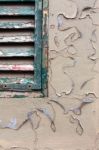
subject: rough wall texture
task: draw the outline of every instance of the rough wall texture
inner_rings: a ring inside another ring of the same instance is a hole
[[[50,44],[49,53],[49,98],[39,99],[1,99],[0,104],[0,150],[15,150],[13,149],[20,150],[99,150],[99,108],[98,104],[99,98],[99,54],[98,50],[99,46],[99,0],[50,0],[49,6],[50,10],[49,27],[49,46]]]

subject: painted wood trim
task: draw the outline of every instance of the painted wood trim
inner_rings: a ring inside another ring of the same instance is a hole
[[[0,65],[0,71],[34,71],[34,66],[32,65]]]
[[[24,51],[14,49],[12,50],[8,49],[10,50],[5,52],[0,50],[0,58],[3,57],[35,57],[34,49],[31,49],[24,52]]]
[[[0,16],[20,16],[18,15],[25,16],[29,16],[33,15],[31,16],[35,15],[35,7],[31,6],[25,6],[17,5],[17,4],[13,6],[6,5],[8,6],[5,5],[5,6],[0,5]]]
[[[23,82],[17,82],[17,79],[13,78],[15,79],[9,79],[7,78],[6,80],[1,78],[0,81],[0,88],[1,92],[0,93],[0,97],[17,97],[21,98],[21,96],[24,97],[27,96],[28,98],[31,94],[32,92],[32,95],[35,95],[35,89],[37,94],[39,90],[40,91],[41,91],[39,95],[40,96],[30,96],[33,97],[40,97],[47,96],[47,73],[48,61],[47,56],[48,58],[48,33],[47,29],[48,23],[48,0],[39,0],[41,1],[37,0],[1,0],[1,2],[5,2],[3,1],[10,2],[18,2],[16,1],[21,2],[41,2],[39,3],[38,3],[39,5],[42,1],[43,3],[43,9],[42,11],[41,5],[38,6],[37,8],[41,10],[40,13],[41,12],[43,11],[43,14],[41,18],[41,27],[42,25],[42,21],[43,23],[43,30],[41,30],[41,38],[42,38],[43,38],[43,40],[41,39],[41,44],[42,42],[44,43],[40,45],[42,45],[42,49],[41,47],[40,52],[41,53],[35,53],[38,54],[38,56],[40,56],[41,60],[40,59],[41,66],[36,66],[36,64],[35,62],[34,69],[41,67],[40,70],[41,70],[40,74],[42,79],[41,78],[41,82],[43,86],[41,86],[41,89],[38,89],[38,87],[39,79],[37,83],[36,81],[38,80],[34,80],[34,78],[31,79],[32,83],[30,82],[27,83],[27,81],[25,85]],[[5,86],[5,83],[9,83],[9,85],[7,86]],[[36,48],[34,52],[34,53],[36,52]],[[30,86],[31,85],[32,85],[32,89]],[[38,18],[41,16],[37,15],[39,16]],[[38,74],[38,72],[35,73]],[[22,81],[24,79],[20,80]],[[43,22],[42,20],[43,17]],[[35,25],[36,27],[36,22]],[[19,84],[22,83],[24,84]],[[35,12],[37,12],[36,10]],[[15,82],[16,80],[16,84]],[[30,83],[30,85],[28,84]],[[21,92],[20,91],[21,88]],[[41,57],[42,56],[42,59]],[[36,78],[36,75],[35,76]],[[19,78],[18,79],[19,81]],[[31,89],[28,89],[29,88]],[[40,55],[41,54],[41,56]],[[21,95],[20,94],[21,93]]]
[[[0,22],[0,29],[34,29],[35,27],[35,23],[31,22],[23,22],[25,23],[21,22],[2,22],[4,21]]]
[[[10,36],[0,36],[0,43],[20,43],[27,42],[25,43],[30,42],[34,42],[35,40],[34,35],[30,36],[31,35],[13,35],[15,36],[11,35],[12,36],[8,35]]]
[[[14,91],[18,92],[17,91],[19,92],[24,91],[22,92],[27,91],[33,91],[34,88],[35,90],[35,83],[33,82],[33,78],[0,78],[0,91],[4,91],[2,90],[7,91]]]
[[[41,65],[42,67],[42,27],[43,15],[43,11],[42,13],[43,7],[42,0],[36,0],[35,7],[35,27],[36,25],[35,32],[35,53],[36,55],[34,61],[34,66],[35,70],[34,75],[34,80],[37,85],[37,90],[41,90],[42,86],[42,80],[41,75],[42,77],[42,72],[41,67],[42,69]]]
[[[48,36],[49,26],[49,0],[43,0],[43,18],[42,33],[43,44],[42,48],[43,46],[42,55],[42,92],[44,97],[46,96],[47,98],[48,94],[48,53],[49,47],[48,42],[48,38],[49,34]]]

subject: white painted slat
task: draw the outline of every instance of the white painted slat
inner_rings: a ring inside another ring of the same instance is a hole
[[[34,71],[34,66],[32,65],[0,65],[0,71]]]

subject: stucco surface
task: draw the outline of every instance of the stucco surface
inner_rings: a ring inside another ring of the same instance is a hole
[[[13,149],[20,150],[99,150],[99,0],[49,0],[49,59],[48,57],[49,71],[48,76],[49,80],[49,84],[48,89],[49,93],[48,97],[44,98],[39,98],[7,99],[1,99],[0,104],[0,150],[15,150]]]

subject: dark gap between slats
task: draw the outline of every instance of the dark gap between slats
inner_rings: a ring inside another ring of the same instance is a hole
[[[15,57],[10,58],[6,57],[7,58],[0,58],[0,65],[33,65],[34,59],[34,57],[30,58],[26,57],[27,58],[22,57],[18,57],[14,58]]]
[[[23,71],[17,72],[19,71],[13,72],[7,71],[5,72],[0,72],[0,78],[33,78],[34,74],[34,70],[33,72],[28,72],[30,71],[26,72],[21,72]]]
[[[3,1],[5,2],[1,1],[0,0],[0,5],[30,5],[30,4],[34,6],[35,6],[35,2],[31,1],[27,0],[29,1],[19,1],[15,0],[17,1],[9,1],[11,2]]]
[[[35,20],[35,16],[31,15],[27,15],[23,16],[22,15],[16,16],[12,15],[12,16],[5,15],[5,16],[1,15],[3,16],[0,16],[0,19],[30,19],[28,18]]]
[[[30,42],[26,43],[0,43],[0,46],[33,46],[34,48],[35,44],[34,42],[30,43],[32,42],[28,43]]]
[[[23,31],[23,33],[26,32],[30,32],[35,33],[35,29],[31,27],[27,27],[29,28],[13,28],[12,29],[10,28],[11,29],[7,28],[2,29],[4,28],[0,29],[0,33],[6,32],[4,33],[11,32],[9,33],[13,32],[16,32],[17,34],[18,31],[22,33]]]

